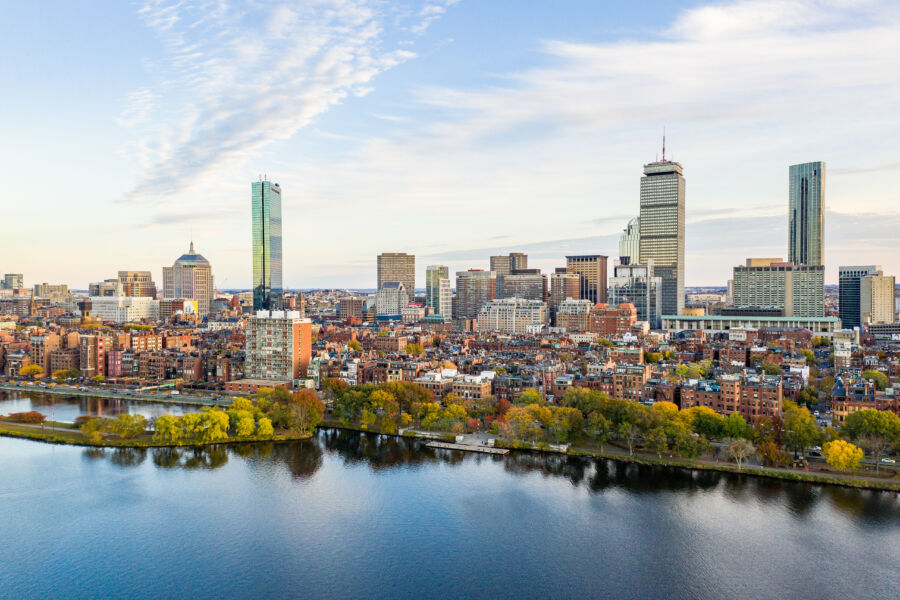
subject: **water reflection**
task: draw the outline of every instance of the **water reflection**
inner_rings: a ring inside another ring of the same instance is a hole
[[[602,494],[612,490],[620,490],[635,494],[675,494],[689,497],[699,494],[718,493],[737,503],[776,503],[787,507],[796,518],[806,519],[817,504],[824,501],[841,512],[858,518],[866,523],[885,523],[900,524],[900,504],[897,493],[874,491],[782,481],[737,474],[675,468],[525,452],[511,454],[504,457],[427,448],[423,441],[336,429],[322,429],[310,440],[281,444],[271,442],[197,447],[138,449],[84,449],[84,456],[89,459],[105,459],[122,468],[132,468],[143,464],[150,453],[152,465],[162,469],[216,469],[227,464],[230,455],[246,460],[263,461],[285,466],[295,479],[304,480],[311,478],[323,466],[325,454],[340,458],[347,465],[364,465],[375,471],[397,468],[412,468],[431,463],[449,465],[499,463],[507,473],[525,476],[536,473],[548,478],[564,479],[573,487],[585,487],[591,494]]]

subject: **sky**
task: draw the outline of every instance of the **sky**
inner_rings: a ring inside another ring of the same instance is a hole
[[[881,264],[888,274],[900,274],[900,4],[894,0],[749,0],[701,2],[382,0],[72,2],[47,0],[7,4],[0,25],[0,176],[4,185],[0,237],[0,273],[25,273],[25,283],[66,283],[78,290],[125,269],[151,270],[161,286],[161,270],[187,250],[190,239],[211,263],[219,289],[250,288],[250,183],[264,174],[282,186],[285,286],[292,288],[372,288],[378,252],[415,253],[419,288],[428,264],[446,264],[452,271],[488,267],[488,256],[515,251],[528,253],[530,266],[551,271],[575,253],[618,255],[618,235],[638,210],[641,166],[658,158],[665,130],[667,158],[683,163],[686,184],[686,284],[724,286],[732,268],[751,256],[787,257],[788,166],[821,159],[826,165],[825,282],[836,283],[838,265]]]

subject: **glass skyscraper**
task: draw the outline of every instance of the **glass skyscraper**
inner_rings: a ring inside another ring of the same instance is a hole
[[[253,310],[265,310],[273,308],[273,298],[283,292],[282,275],[282,232],[281,189],[278,184],[263,179],[252,183],[252,243],[253,265]]]
[[[684,308],[685,228],[685,182],[681,163],[664,160],[645,165],[640,183],[640,205],[639,258],[642,265],[653,261],[655,275],[661,279],[662,315],[674,315],[682,313]]]
[[[434,314],[450,317],[451,313],[449,267],[442,265],[431,265],[426,268],[426,305],[434,309]]]
[[[789,261],[797,265],[811,265],[820,266],[824,264],[823,236],[825,204],[824,205],[825,162],[812,162],[789,166]]]

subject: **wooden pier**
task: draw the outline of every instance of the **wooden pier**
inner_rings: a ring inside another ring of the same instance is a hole
[[[483,445],[469,445],[436,441],[432,441],[426,444],[427,447],[434,448],[475,452],[497,455],[505,455],[509,453],[509,449]]]

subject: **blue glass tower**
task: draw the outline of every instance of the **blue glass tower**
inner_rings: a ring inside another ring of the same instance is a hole
[[[252,183],[252,244],[253,266],[253,310],[273,309],[273,298],[281,294],[283,290],[282,277],[282,235],[281,186],[264,179]]]

